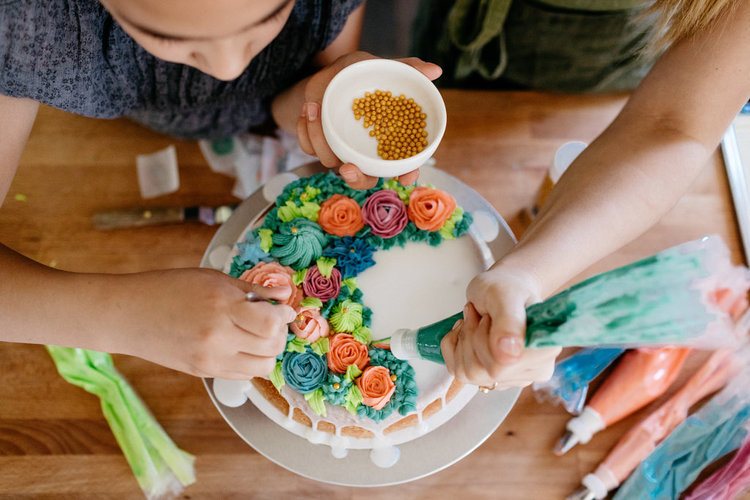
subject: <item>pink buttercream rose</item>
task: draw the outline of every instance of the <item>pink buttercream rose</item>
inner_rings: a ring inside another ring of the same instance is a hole
[[[329,336],[330,327],[326,319],[321,316],[318,309],[313,307],[303,307],[298,312],[296,319],[290,325],[290,329],[297,337],[305,339],[312,343],[323,337]]]
[[[289,267],[283,266],[277,262],[260,262],[252,268],[244,272],[239,279],[265,287],[269,287],[287,286],[291,289],[291,293],[288,299],[280,302],[296,309],[299,305],[303,297],[302,290],[295,286],[293,280],[294,271]]]
[[[341,283],[341,275],[339,270],[334,267],[331,272],[330,278],[327,278],[321,274],[317,265],[313,265],[306,273],[302,286],[305,295],[317,298],[324,302],[339,295]]]
[[[327,354],[328,367],[335,373],[345,373],[348,367],[355,363],[359,369],[363,371],[369,362],[369,353],[366,345],[358,341],[350,334],[343,333],[339,333],[330,337],[329,344],[329,351]]]
[[[408,223],[407,208],[396,192],[392,190],[381,190],[371,195],[364,204],[362,208],[362,216],[365,223],[371,227],[372,234],[385,238],[390,238],[396,236],[405,228]]]
[[[383,366],[368,366],[363,372],[360,377],[356,379],[356,383],[362,395],[363,399],[362,403],[376,410],[381,410],[390,400],[395,390],[395,385],[387,368]]]

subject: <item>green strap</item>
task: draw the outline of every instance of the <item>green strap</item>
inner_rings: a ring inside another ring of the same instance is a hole
[[[464,79],[474,72],[479,73],[484,79],[494,80],[500,77],[507,64],[507,57],[502,29],[510,7],[512,0],[456,0],[448,14],[448,32],[451,43],[461,51],[455,67],[455,78]],[[595,11],[613,11],[630,9],[643,5],[644,0],[536,0],[541,3],[559,8]],[[497,62],[489,62],[482,56],[483,48],[497,37],[499,56]]]
[[[448,15],[448,22],[450,37],[455,46],[463,50],[475,50],[480,49],[500,33],[512,0],[457,0]],[[477,19],[481,19],[481,29],[473,41],[465,42],[461,39],[464,32],[472,32]],[[478,4],[475,9],[473,4]]]

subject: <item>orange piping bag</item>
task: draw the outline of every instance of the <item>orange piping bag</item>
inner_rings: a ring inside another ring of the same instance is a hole
[[[598,432],[642,408],[656,399],[670,387],[677,377],[691,348],[664,347],[662,348],[642,348],[627,352],[612,372],[598,389],[580,415],[570,420],[566,426],[567,431],[554,448],[555,455],[562,455],[579,443],[585,444]]]

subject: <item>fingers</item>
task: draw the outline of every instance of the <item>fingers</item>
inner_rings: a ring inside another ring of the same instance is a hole
[[[351,188],[355,189],[364,190],[374,188],[378,181],[378,178],[363,174],[359,168],[355,165],[350,163],[346,163],[339,168],[339,173]]]
[[[414,184],[418,180],[419,174],[419,169],[409,172],[398,177],[398,182],[404,186],[408,186]]]
[[[297,132],[301,148],[308,154],[317,156],[322,164],[329,168],[339,166],[341,162],[331,149],[324,135],[320,114],[321,106],[319,102],[313,101],[308,101],[303,106],[302,113],[297,122]]]
[[[246,353],[240,352],[228,359],[217,376],[221,378],[233,380],[245,380],[255,377],[267,377],[274,370],[276,363],[275,357],[264,357]]]
[[[398,59],[398,60],[415,68],[431,80],[435,80],[442,75],[442,68],[438,65],[433,63],[427,62],[415,57],[411,57],[407,58]]]

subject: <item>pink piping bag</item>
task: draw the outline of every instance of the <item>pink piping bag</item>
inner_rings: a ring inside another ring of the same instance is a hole
[[[582,481],[583,487],[567,499],[604,499],[608,492],[616,488],[632,473],[642,460],[648,456],[664,438],[686,418],[691,407],[706,396],[718,390],[726,384],[731,374],[735,373],[738,365],[732,362],[732,350],[721,350],[715,352],[685,384],[681,389],[655,411],[628,431],[617,443],[594,473],[586,475]]]
[[[555,455],[562,455],[579,443],[585,444],[598,432],[642,408],[663,394],[674,382],[691,350],[687,348],[663,347],[665,348],[643,348],[627,352],[611,373],[595,393],[580,415],[568,421],[566,425],[567,431],[554,448]]]
[[[750,486],[750,437],[746,437],[744,442],[731,460],[696,487],[685,500],[731,500],[735,498]]]

